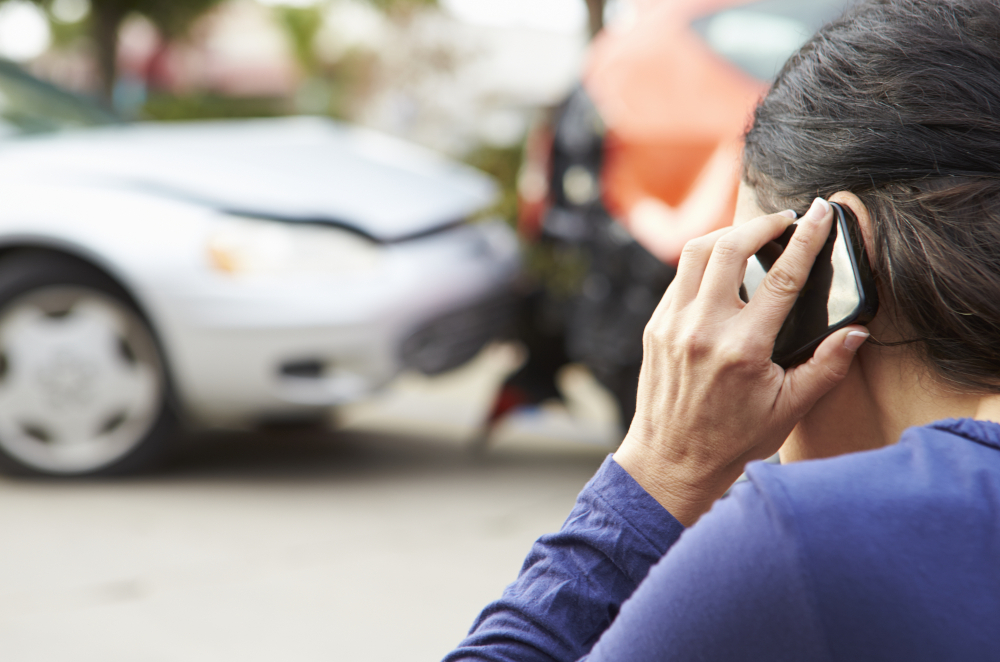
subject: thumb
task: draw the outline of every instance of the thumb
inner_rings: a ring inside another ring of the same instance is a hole
[[[857,351],[870,335],[867,329],[861,326],[854,325],[839,330],[832,334],[821,343],[810,360],[786,372],[781,397],[787,400],[781,404],[783,410],[802,415],[820,398],[846,377],[851,363]]]

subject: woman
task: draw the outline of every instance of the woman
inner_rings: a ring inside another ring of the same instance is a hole
[[[647,327],[637,414],[620,449],[598,470],[560,532],[537,541],[517,581],[481,614],[469,636],[448,660],[670,660],[674,659],[973,660],[1000,658],[1000,379],[1000,5],[986,0],[885,0],[861,4],[821,31],[788,62],[756,112],[744,149],[744,180],[734,226],[687,244],[676,278]],[[825,339],[810,361],[786,372],[769,360],[775,336],[831,226],[828,199],[853,210],[879,284],[880,311],[868,328],[848,327]],[[748,305],[736,296],[747,258],[786,227],[805,207],[793,241]],[[783,467],[757,463],[746,468],[750,480],[716,502],[750,460],[763,458],[780,449]]]

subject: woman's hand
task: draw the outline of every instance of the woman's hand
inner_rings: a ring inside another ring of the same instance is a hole
[[[770,361],[775,339],[830,231],[833,215],[829,203],[818,198],[799,223],[788,246],[747,305],[737,296],[749,257],[784,231],[795,214],[785,213],[760,217],[734,228],[726,228],[686,244],[675,278],[644,331],[644,360],[639,381],[636,416],[614,460],[684,525],[691,526],[731,486],[749,460],[766,458],[776,452],[799,419],[827,392],[845,376],[856,351],[869,334],[862,326],[845,327],[824,340],[809,361],[787,371]]]

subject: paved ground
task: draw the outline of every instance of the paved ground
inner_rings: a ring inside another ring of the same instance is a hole
[[[466,450],[492,384],[509,366],[510,356],[495,350],[461,373],[437,380],[407,377],[383,399],[344,413],[345,430],[332,435],[313,432],[219,433],[190,437],[174,463],[156,475],[124,480],[67,483],[0,479],[0,559],[0,656],[6,662],[67,661],[79,662],[328,661],[437,660],[460,639],[478,610],[513,578],[533,538],[560,525],[579,489],[597,466],[616,434],[607,403],[581,373],[568,372],[564,381],[576,394],[575,419],[558,410],[518,416],[500,430],[490,451],[477,455]]]

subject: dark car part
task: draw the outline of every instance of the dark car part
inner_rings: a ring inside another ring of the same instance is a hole
[[[460,366],[471,359],[490,341],[509,335],[515,300],[510,294],[479,302],[468,307],[447,313],[432,320],[414,332],[403,342],[401,352],[403,364],[429,375],[439,374]]]
[[[610,215],[592,217],[592,238],[587,244],[590,266],[567,320],[565,335],[568,357],[585,365],[614,396],[619,406],[622,425],[627,427],[635,411],[636,395],[643,350],[642,341],[644,329],[676,272],[673,267],[663,264],[638,243]]]
[[[601,200],[600,179],[604,148],[604,125],[592,101],[581,86],[554,113],[549,169],[548,205],[529,251],[537,255],[534,280],[525,290],[519,304],[517,336],[529,353],[525,364],[505,382],[496,400],[488,422],[490,426],[514,406],[541,402],[550,398],[561,398],[555,376],[565,364],[576,361],[588,367],[599,382],[611,392],[618,404],[622,424],[627,426],[634,413],[637,383],[642,357],[642,337],[645,325],[674,275],[674,269],[660,262],[636,241],[610,214]]]

